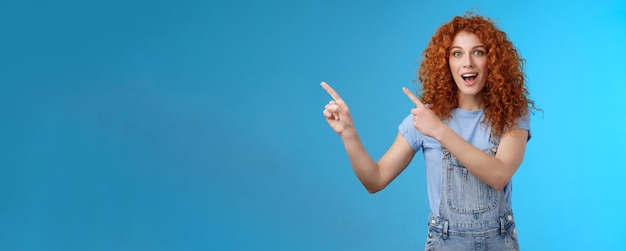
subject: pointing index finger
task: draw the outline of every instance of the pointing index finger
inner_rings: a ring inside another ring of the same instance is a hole
[[[341,100],[341,98],[337,92],[325,82],[322,82],[321,84],[322,88],[326,90],[329,95],[336,101]]]
[[[424,106],[422,102],[420,101],[418,97],[413,94],[408,88],[404,87],[402,89],[405,94],[418,108]]]

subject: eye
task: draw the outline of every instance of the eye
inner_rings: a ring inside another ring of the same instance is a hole
[[[463,54],[459,51],[454,51],[450,54],[454,57],[459,57]]]
[[[476,50],[475,52],[474,50],[474,55],[478,56],[482,56],[486,53],[482,50]]]

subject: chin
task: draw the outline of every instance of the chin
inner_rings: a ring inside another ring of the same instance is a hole
[[[475,96],[481,94],[482,90],[483,90],[483,86],[475,85],[471,85],[473,86],[463,86],[460,88],[458,88],[458,92],[464,95],[469,96]]]

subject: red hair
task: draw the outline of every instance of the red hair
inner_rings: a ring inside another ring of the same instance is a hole
[[[458,108],[457,87],[453,79],[449,64],[450,48],[455,37],[459,32],[464,31],[475,34],[486,47],[489,72],[486,83],[482,91],[483,95],[483,109],[487,120],[492,128],[492,134],[501,135],[516,125],[519,118],[529,113],[531,107],[536,109],[533,101],[528,98],[529,94],[525,84],[525,76],[523,72],[524,61],[504,32],[498,29],[490,19],[486,19],[478,15],[466,14],[467,15],[454,17],[450,22],[440,27],[432,37],[422,56],[422,62],[418,72],[418,80],[422,83],[421,90],[421,101],[426,104],[442,119],[450,119],[453,108]]]

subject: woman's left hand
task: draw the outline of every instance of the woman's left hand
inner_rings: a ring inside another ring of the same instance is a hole
[[[413,116],[414,122],[414,127],[421,133],[426,136],[437,138],[436,135],[441,129],[445,128],[445,126],[438,116],[427,106],[422,103],[417,96],[415,96],[412,92],[403,86],[403,91],[413,103],[417,106],[410,111]]]

